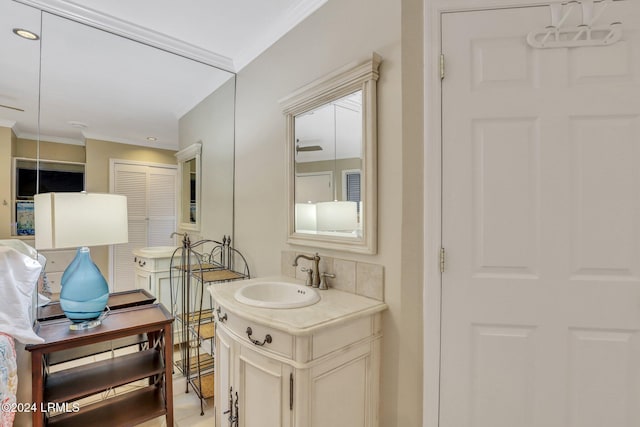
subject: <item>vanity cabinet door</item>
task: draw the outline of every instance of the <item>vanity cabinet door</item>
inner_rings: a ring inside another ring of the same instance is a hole
[[[215,403],[215,426],[226,427],[231,425],[229,420],[230,409],[233,403],[229,400],[235,400],[235,394],[237,387],[232,381],[235,352],[234,347],[235,343],[227,334],[224,328],[218,324],[216,328],[215,343],[215,367],[214,395],[216,396]],[[230,389],[233,385],[233,390]]]
[[[151,273],[149,273],[141,269],[136,268],[135,273],[135,289],[143,289],[155,296],[155,291],[152,287]]]
[[[160,303],[171,312],[173,312],[171,306],[171,278],[168,264],[171,258],[142,258],[136,257],[134,270],[135,274],[135,289],[143,289],[155,296],[158,302]],[[180,300],[174,303],[180,306]]]
[[[239,399],[238,414],[240,427],[287,427],[292,426],[293,410],[290,406],[290,399],[293,392],[291,382],[293,369],[288,365],[257,353],[245,345],[241,345],[238,360],[238,385]]]
[[[378,342],[358,345],[309,369],[309,385],[301,392],[307,396],[314,396],[309,400],[308,413],[304,416],[301,425],[309,427],[342,427],[365,426],[370,427],[378,425],[377,409],[379,396],[377,388],[370,385],[378,383],[379,361],[373,349],[378,346]]]
[[[157,289],[155,289],[156,295],[155,295],[159,302],[167,308],[170,312],[174,312],[171,306],[171,286],[170,273],[167,271],[163,272],[154,274],[154,282],[156,282]],[[181,295],[176,295],[180,300],[178,301],[174,301],[174,303],[177,307],[181,307]]]

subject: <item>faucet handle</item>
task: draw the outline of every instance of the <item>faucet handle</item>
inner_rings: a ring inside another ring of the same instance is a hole
[[[321,273],[321,282],[319,288],[321,290],[327,290],[328,288],[327,278],[334,278],[337,276],[334,274],[328,273],[324,272],[326,273]]]
[[[304,267],[301,267],[300,271],[307,273],[307,277],[305,281],[305,285],[307,286],[311,286],[312,285],[313,273],[313,269],[308,269]]]

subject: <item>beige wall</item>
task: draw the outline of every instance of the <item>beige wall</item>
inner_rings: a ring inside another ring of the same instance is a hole
[[[119,159],[144,162],[167,164],[176,165],[175,152],[171,150],[157,149],[98,140],[87,139],[85,148],[86,150],[86,190],[89,192],[109,192],[109,171],[111,159]]]
[[[398,374],[400,395],[397,408],[397,425],[422,425],[423,385],[423,288],[425,255],[424,250],[424,110],[424,89],[423,0],[402,0],[402,136],[400,140],[402,148],[402,216],[398,220],[402,223],[401,234],[402,247],[400,288],[399,323],[402,327],[399,339],[400,361]]]
[[[0,167],[0,239],[10,238],[12,228],[11,219],[11,210],[13,205],[11,202],[11,160],[13,147],[15,146],[14,136],[12,130],[6,127],[0,127],[0,159],[2,163]]]
[[[40,159],[76,162],[85,163],[85,147],[80,145],[65,144],[45,141],[40,141]],[[37,141],[18,138],[13,156],[33,159],[37,158]]]
[[[422,242],[422,133],[421,2],[414,0],[379,0],[373,4],[366,0],[342,0],[326,4],[239,72],[237,79],[236,146],[235,241],[238,248],[246,252],[254,277],[280,273],[280,251],[310,249],[286,245],[285,125],[278,101],[300,87],[349,63],[366,60],[373,50],[383,57],[378,85],[378,213],[378,255],[370,256],[323,250],[319,254],[382,264],[385,270],[385,300],[390,306],[384,316],[382,370],[381,426],[420,426],[422,421]]]

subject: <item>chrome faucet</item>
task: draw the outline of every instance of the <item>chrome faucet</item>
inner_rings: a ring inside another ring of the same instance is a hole
[[[187,233],[186,232],[184,233],[172,232],[170,236],[170,238],[173,238],[175,236],[182,236],[182,244],[185,248],[189,246],[190,246],[190,241]]]
[[[321,274],[321,282],[319,286],[319,289],[322,290],[326,290],[330,287],[328,287],[327,278],[336,278],[336,275],[334,274],[326,273],[326,272]]]
[[[303,254],[297,255],[292,265],[297,268],[298,264],[298,259],[303,258],[314,262],[313,267],[311,273],[312,278],[311,283],[312,287],[320,287],[321,277],[319,271],[319,265],[320,257],[318,253],[317,253],[312,257]]]

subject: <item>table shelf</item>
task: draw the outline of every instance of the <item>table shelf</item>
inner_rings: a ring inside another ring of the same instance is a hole
[[[48,418],[47,427],[84,427],[88,426],[97,427],[108,427],[124,425],[136,425],[163,415],[167,413],[161,388],[154,386],[150,386],[130,392],[83,407],[77,413],[68,412]]]
[[[49,374],[45,381],[44,402],[62,402],[75,400],[142,379],[162,374],[164,367],[160,352],[156,350],[150,349],[68,369]]]

